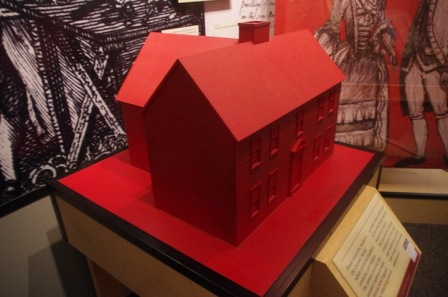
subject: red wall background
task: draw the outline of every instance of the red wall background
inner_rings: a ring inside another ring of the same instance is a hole
[[[419,0],[387,0],[386,5],[386,16],[391,22],[396,34],[395,47],[395,51],[397,55],[398,69],[394,70],[388,64],[389,72],[390,110],[389,119],[389,138],[388,145],[385,152],[386,156],[385,165],[391,167],[396,161],[409,156],[413,154],[415,147],[409,118],[402,115],[400,110],[399,97],[399,70],[402,54],[414,16],[419,4]],[[276,8],[275,34],[279,34],[301,29],[309,29],[312,33],[317,28],[321,26],[328,20],[332,5],[333,0],[289,0],[287,1],[277,1]],[[444,149],[436,128],[435,119],[433,113],[427,113],[428,127],[427,160],[424,167],[444,167],[443,160]]]

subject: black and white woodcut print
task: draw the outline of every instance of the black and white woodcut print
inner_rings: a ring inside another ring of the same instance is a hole
[[[114,97],[149,32],[188,26],[198,26],[200,33],[204,34],[204,14],[203,3],[191,3],[179,4],[174,0],[0,0],[0,60],[0,206],[12,201],[43,186],[46,181],[66,175],[83,166],[126,148],[127,144],[120,108]]]

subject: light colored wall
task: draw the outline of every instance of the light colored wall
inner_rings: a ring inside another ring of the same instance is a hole
[[[0,296],[9,297],[37,297],[44,296],[49,297],[94,296],[83,256],[78,253],[62,239],[54,211],[49,197],[45,197],[0,219]]]

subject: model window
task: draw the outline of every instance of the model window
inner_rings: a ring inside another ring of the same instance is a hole
[[[290,172],[289,181],[290,179],[289,188],[289,194],[291,195],[301,186],[302,182],[302,176],[303,164],[304,154],[306,143],[303,139],[298,139],[291,151]]]
[[[272,155],[278,152],[279,148],[279,126],[274,126],[276,127],[272,127],[270,131],[270,151],[271,155]]]
[[[332,127],[328,127],[325,132],[324,141],[324,152],[326,152],[330,149],[332,142]]]
[[[276,170],[269,174],[268,179],[268,202],[272,202],[275,198],[277,194],[277,170]]]
[[[305,111],[301,110],[297,113],[296,118],[296,135],[299,136],[303,133],[304,129],[304,112]]]
[[[330,114],[334,112],[335,105],[337,93],[335,90],[331,90],[329,94],[328,103],[328,113]]]
[[[313,160],[316,161],[319,159],[320,155],[321,137],[320,135],[315,138],[313,150]]]
[[[318,99],[317,116],[318,121],[321,121],[324,117],[325,98],[325,96],[320,96]]]
[[[250,195],[251,203],[251,218],[252,220],[255,216],[256,217],[260,210],[260,188],[261,188],[260,184],[258,184],[252,188],[251,191]]]
[[[251,141],[251,168],[253,169],[259,166],[261,162],[261,137],[259,137]]]

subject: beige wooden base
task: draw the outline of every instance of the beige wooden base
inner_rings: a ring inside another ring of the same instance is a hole
[[[392,168],[383,168],[379,185],[379,191],[385,193],[383,196],[393,211],[402,223],[435,224],[448,224],[448,199],[434,199],[435,196],[444,197],[448,197],[448,172],[441,169],[414,169]],[[387,197],[388,192],[390,195],[399,194],[401,198],[391,197]],[[418,195],[419,198],[412,197]]]
[[[448,224],[448,200],[419,199],[393,198],[389,198],[385,197],[385,200],[402,223],[427,224]]]
[[[97,297],[122,297],[126,296],[124,292],[125,292],[123,285],[114,278],[100,267],[93,262],[87,259],[88,266],[92,279],[94,285],[95,291]]]
[[[381,174],[379,188],[379,192],[403,193],[413,194],[427,194],[428,196],[435,195],[443,195],[448,196],[448,172],[441,169],[423,169],[401,168],[383,168]]]

